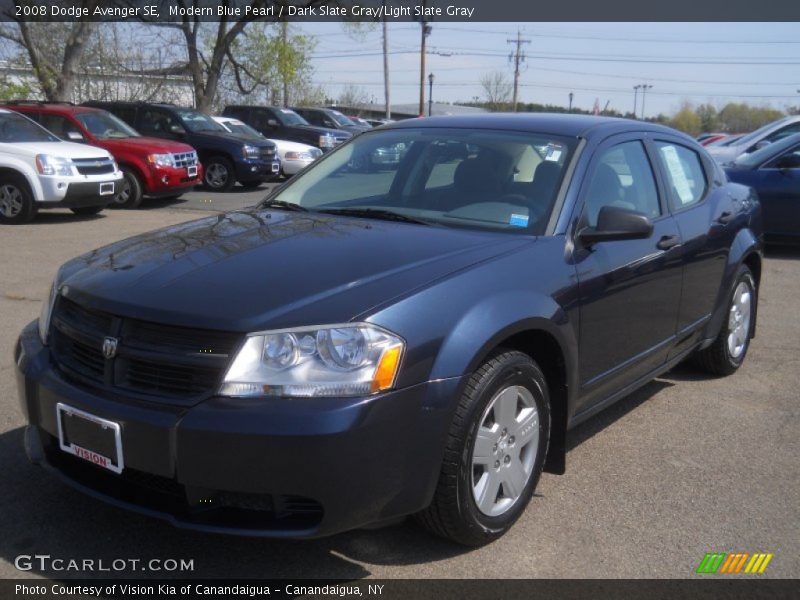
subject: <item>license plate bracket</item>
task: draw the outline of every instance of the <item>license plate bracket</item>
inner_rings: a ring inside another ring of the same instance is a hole
[[[107,183],[101,183],[99,187],[99,193],[101,196],[108,195],[114,195],[114,182],[109,182]]]
[[[197,176],[197,166],[188,166],[187,169],[187,174],[189,178],[193,178]]]
[[[119,423],[96,416],[63,403],[57,403],[56,407],[59,445],[61,450],[104,469],[120,474],[124,468],[121,438],[121,429]]]

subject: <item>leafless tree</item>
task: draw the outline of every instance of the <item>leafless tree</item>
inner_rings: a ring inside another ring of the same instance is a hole
[[[489,110],[496,111],[507,109],[512,95],[512,85],[508,80],[505,74],[500,71],[493,71],[481,77],[480,82],[484,94],[486,105]]]

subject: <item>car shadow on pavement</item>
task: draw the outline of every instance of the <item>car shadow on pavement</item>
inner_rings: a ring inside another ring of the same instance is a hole
[[[92,221],[99,221],[107,217],[103,212],[92,215],[79,215],[74,213],[67,209],[55,209],[53,210],[40,211],[33,220],[22,226],[30,226],[54,224],[83,222]]]
[[[139,559],[144,563],[152,559],[193,560],[193,571],[187,572],[142,571],[141,566],[133,570],[98,572],[43,570],[35,564],[30,573],[57,579],[102,577],[127,578],[195,577],[202,578],[313,578],[360,579],[370,575],[369,564],[388,565],[418,564],[445,559],[470,550],[430,536],[409,519],[401,524],[376,530],[360,530],[318,540],[281,540],[227,536],[194,532],[175,528],[165,522],[118,509],[74,490],[43,469],[29,464],[23,450],[23,427],[0,434],[0,484],[4,494],[0,495],[0,554],[0,577],[25,576],[13,567],[19,555],[49,555],[53,558],[102,560],[107,567],[115,559]]]

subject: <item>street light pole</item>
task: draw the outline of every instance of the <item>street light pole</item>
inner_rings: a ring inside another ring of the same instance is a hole
[[[569,108],[568,112],[572,113],[573,100],[573,96],[574,96],[573,92],[569,92],[568,96],[569,98]]]
[[[639,85],[635,85],[634,87],[633,85],[634,93],[634,102],[633,115],[634,119],[636,119],[637,109],[637,100],[638,90],[643,86]]]
[[[428,116],[431,117],[432,115],[432,92],[434,81],[434,74],[430,73],[428,77],[429,83],[429,87],[428,110]]]
[[[642,91],[642,118],[644,121],[645,115],[645,102],[646,92],[647,90],[652,88],[653,86],[654,85],[647,84],[643,84],[641,85]]]

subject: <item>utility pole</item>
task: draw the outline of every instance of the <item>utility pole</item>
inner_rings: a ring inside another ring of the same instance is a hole
[[[642,93],[642,107],[641,112],[642,116],[642,120],[644,120],[645,116],[645,98],[647,89],[650,89],[654,86],[650,84],[643,84],[641,85]]]
[[[568,112],[572,112],[573,99],[574,95],[573,92],[569,92],[568,96],[569,100],[569,107]]]
[[[520,63],[525,61],[525,56],[522,50],[522,44],[531,44],[531,40],[521,38],[521,33],[518,29],[518,33],[516,39],[507,39],[507,43],[515,45],[515,50],[510,58],[512,58],[514,63],[514,75],[513,98],[513,112],[517,111],[520,68]]]
[[[281,33],[282,37],[282,50],[281,55],[285,57],[288,52],[288,21],[284,21],[281,23],[282,31]],[[282,73],[283,93],[283,100],[282,104],[284,107],[288,107],[289,103],[288,80],[287,73]]]
[[[633,114],[633,118],[636,119],[637,117],[637,100],[638,90],[643,86],[639,85],[635,85],[634,87],[633,85],[634,93],[634,101]]]
[[[386,0],[383,0],[383,14],[384,14],[382,26],[383,32],[383,59],[384,81],[385,109],[385,119],[391,119],[390,86],[389,61],[388,54],[388,36],[386,15]]]
[[[431,32],[431,26],[427,23],[425,14],[426,4],[425,0],[422,1],[422,16],[420,16],[421,36],[420,63],[419,98],[419,116],[424,116],[425,108],[425,89],[426,67],[426,38]]]

